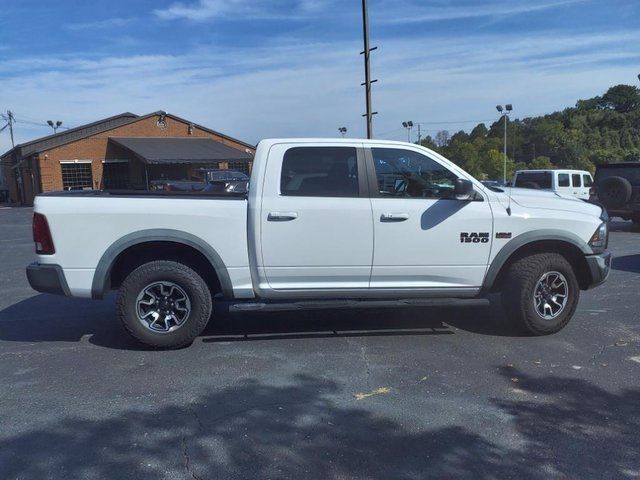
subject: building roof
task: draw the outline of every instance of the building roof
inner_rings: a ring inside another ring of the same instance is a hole
[[[145,163],[156,164],[204,163],[226,161],[248,161],[252,159],[252,155],[207,138],[161,137],[109,137],[111,142],[130,151]]]
[[[129,123],[133,120],[137,120],[141,118],[137,115],[129,112],[110,117],[77,127],[66,130],[17,145],[13,148],[2,155],[3,157],[17,150],[19,151],[22,157],[41,152],[68,143],[82,139],[120,126]]]
[[[174,115],[161,111],[157,111],[141,116],[128,112],[100,120],[87,124],[17,145],[13,148],[0,156],[2,158],[16,151],[23,157],[42,152],[69,143],[83,139],[99,133],[105,132],[121,126],[129,124],[155,116],[164,115],[186,124],[192,124],[197,128],[216,135],[244,146],[251,150],[255,149],[255,146],[189,121]]]

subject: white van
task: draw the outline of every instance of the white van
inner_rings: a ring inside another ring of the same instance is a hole
[[[520,188],[527,188],[547,190],[553,191],[559,194],[585,199],[589,199],[589,192],[590,188],[593,184],[593,179],[589,171],[561,169],[555,170],[519,170],[514,173],[512,186]]]

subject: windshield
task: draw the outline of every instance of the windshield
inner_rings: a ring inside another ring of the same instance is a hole
[[[207,173],[207,177],[208,181],[227,180],[247,180],[250,178],[246,174],[236,171],[211,171]]]
[[[533,172],[525,171],[523,172],[516,172],[515,187],[523,188],[546,189],[552,189],[551,182],[551,172]]]

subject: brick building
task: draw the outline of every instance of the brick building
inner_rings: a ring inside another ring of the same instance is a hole
[[[228,168],[250,172],[255,147],[249,144],[167,113],[161,111],[142,116],[125,113],[18,145],[0,156],[0,163],[9,192],[10,202],[31,205],[35,194],[46,191],[84,189],[148,189],[152,181],[161,179],[182,180],[196,179],[201,168]]]

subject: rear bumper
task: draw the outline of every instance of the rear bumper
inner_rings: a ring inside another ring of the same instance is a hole
[[[65,278],[63,270],[59,265],[51,264],[43,264],[33,263],[26,267],[27,278],[31,287],[38,292],[70,296],[70,291]]]
[[[592,281],[586,288],[590,289],[600,285],[606,281],[610,272],[611,266],[611,252],[606,251],[597,255],[591,255],[586,257],[590,272]]]

